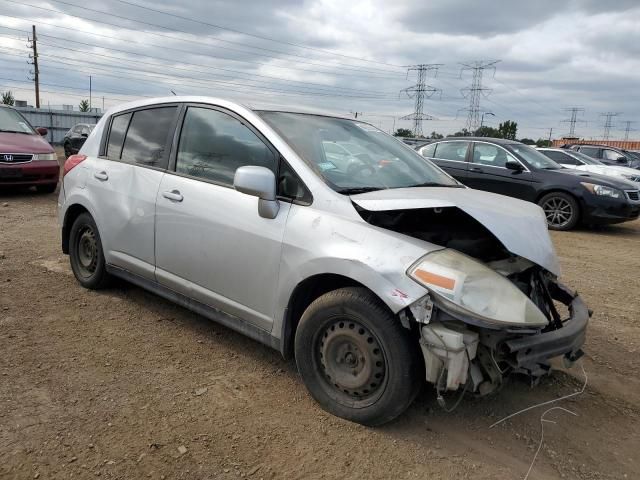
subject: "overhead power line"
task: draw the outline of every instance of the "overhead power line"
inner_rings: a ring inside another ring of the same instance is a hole
[[[120,3],[137,7],[145,10],[196,23],[248,36],[262,40],[267,40],[273,42],[322,53],[348,59],[399,68],[405,68],[404,66],[357,57],[338,53],[318,48],[287,41],[279,40],[269,37],[254,34],[211,23],[196,19],[174,14],[157,9],[155,9],[132,2],[123,0],[114,0]]]
[[[584,121],[578,119],[578,114],[583,113],[585,108],[573,106],[575,107],[570,107],[563,109],[566,111],[572,113],[569,119],[562,120],[561,123],[569,123],[570,127],[569,132],[569,136],[575,136],[575,127],[577,123],[584,123]]]
[[[604,116],[605,117],[603,137],[603,140],[608,140],[610,137],[610,133],[611,129],[613,126],[613,118],[621,114],[618,112],[607,112],[605,113],[601,113],[600,116]]]
[[[637,123],[634,121],[630,121],[628,120],[624,122],[625,124],[625,133],[624,140],[627,141],[629,140],[629,135],[631,131],[635,131],[635,129],[631,128],[631,125]]]
[[[413,113],[400,118],[413,121],[413,126],[412,130],[415,137],[422,137],[422,122],[425,120],[433,120],[432,116],[424,113],[424,98],[429,97],[439,90],[434,87],[426,84],[426,77],[429,71],[436,73],[441,64],[419,64],[408,67],[407,75],[412,71],[416,71],[418,75],[417,82],[414,86],[404,89],[399,93],[404,93],[411,98],[415,98],[415,108]]]
[[[482,79],[485,70],[490,69],[495,72],[495,66],[500,60],[490,61],[483,61],[481,60],[468,63],[461,63],[461,72],[468,71],[472,71],[472,81],[471,86],[461,90],[461,94],[470,101],[468,109],[468,113],[466,127],[469,132],[473,132],[479,127],[480,121],[480,100],[481,96],[488,96],[492,89],[482,88]]]

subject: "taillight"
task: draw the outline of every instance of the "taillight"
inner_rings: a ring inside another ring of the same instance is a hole
[[[64,176],[75,167],[87,158],[87,156],[85,155],[76,154],[69,157],[67,159],[64,164],[63,171],[63,176]]]

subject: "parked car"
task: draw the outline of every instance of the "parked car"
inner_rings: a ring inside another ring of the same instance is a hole
[[[604,164],[598,160],[574,150],[555,148],[538,148],[537,150],[564,167],[584,171],[615,177],[634,183],[636,188],[640,189],[640,171],[632,168],[614,165],[608,165]]]
[[[63,140],[63,145],[65,156],[68,157],[78,152],[94,128],[96,124],[89,124],[81,123],[77,124],[66,133]]]
[[[112,276],[118,276],[279,350],[286,359],[293,354],[305,385],[321,406],[337,416],[368,425],[380,425],[401,414],[412,402],[425,378],[438,389],[490,393],[512,372],[538,377],[548,372],[550,357],[564,357],[569,364],[581,356],[589,314],[581,298],[558,282],[559,267],[542,210],[535,204],[466,188],[401,142],[366,123],[353,119],[278,111],[252,110],[225,100],[202,97],[173,97],[128,103],[105,113],[79,153],[66,160],[59,204],[63,252],[69,254],[72,271],[81,286],[92,289],[104,287]],[[397,158],[405,167],[349,169],[329,161],[325,142],[343,142],[366,148],[371,143],[389,158]],[[565,319],[557,312],[553,299],[569,307]]]
[[[481,137],[451,137],[416,148],[422,155],[431,159],[454,177],[469,187],[510,196],[536,203],[542,207],[546,216],[549,228],[556,230],[570,230],[580,222],[587,224],[613,224],[637,219],[640,213],[640,200],[637,187],[626,181],[591,173],[566,169],[533,148],[515,141]]]
[[[20,112],[8,106],[0,105],[0,188],[7,186],[35,186],[38,192],[51,193],[55,191],[59,179],[60,169],[55,151],[51,145],[42,137],[48,133],[46,128],[33,128]]]
[[[635,158],[628,158],[627,154],[622,150],[612,147],[600,145],[593,145],[576,144],[568,146],[570,149],[580,152],[586,155],[599,160],[606,165],[611,165],[626,166],[638,169],[640,168],[640,161]]]

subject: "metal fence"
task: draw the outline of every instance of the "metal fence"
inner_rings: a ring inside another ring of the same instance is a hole
[[[61,144],[66,133],[70,129],[75,125],[79,123],[96,124],[101,117],[103,113],[89,112],[80,112],[68,110],[63,110],[43,108],[37,109],[33,107],[15,107],[29,122],[33,127],[44,127],[48,129],[48,134],[46,138],[51,144]]]

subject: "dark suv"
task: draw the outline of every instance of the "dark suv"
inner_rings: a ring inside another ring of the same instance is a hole
[[[563,167],[531,147],[515,141],[481,137],[450,137],[416,147],[420,154],[432,160],[452,176],[469,187],[510,196],[537,203],[544,210],[549,228],[556,230],[570,230],[580,222],[587,224],[611,224],[637,219],[640,213],[640,194],[633,183],[592,173],[567,169]]]
[[[569,146],[570,149],[578,151],[591,157],[599,160],[606,165],[625,166],[633,168],[640,169],[640,161],[634,156],[628,154],[620,149],[603,145],[591,145],[576,144]]]
[[[66,133],[63,142],[65,157],[68,157],[79,152],[79,151],[95,126],[95,124],[88,124],[80,123],[82,124],[77,124]]]

